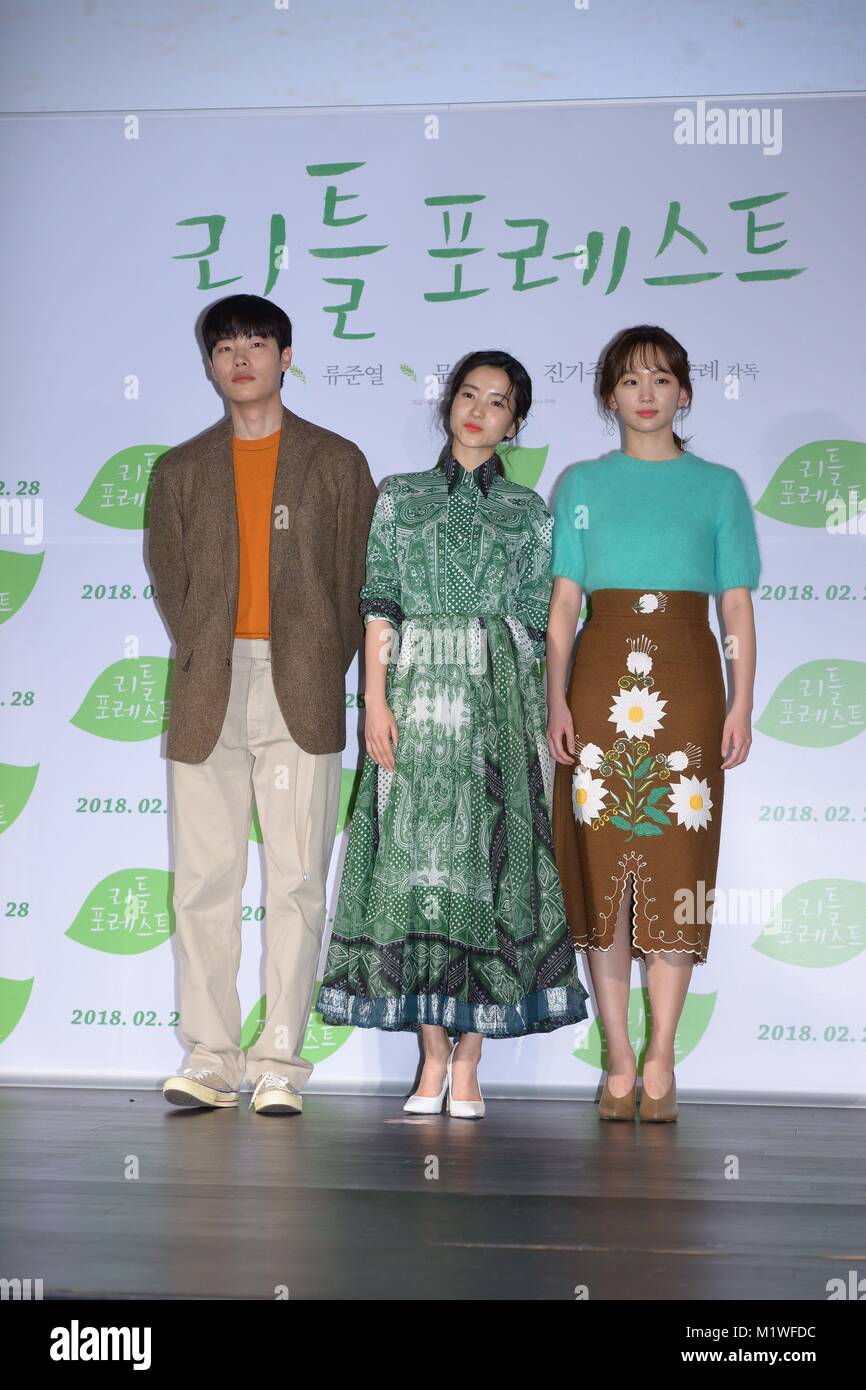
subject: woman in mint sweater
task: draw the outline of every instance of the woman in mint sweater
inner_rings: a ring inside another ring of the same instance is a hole
[[[673,428],[675,414],[692,404],[687,352],[662,328],[643,325],[622,331],[604,352],[597,385],[604,414],[623,423],[623,450],[568,468],[557,488],[551,570],[555,578],[548,623],[547,662],[550,752],[555,761],[553,840],[574,945],[586,951],[607,1043],[608,1073],[599,1109],[601,1119],[634,1119],[637,1067],[627,1028],[632,958],[645,961],[653,1031],[644,1062],[640,1118],[675,1120],[674,1038],[694,967],[707,959],[718,854],[725,771],[743,763],[749,752],[756,636],[750,591],[759,584],[760,562],[751,505],[736,471],[693,455]],[[733,700],[728,712],[720,655],[708,618],[710,594],[720,594],[726,653],[732,658]],[[566,688],[567,670],[585,590],[590,610]]]

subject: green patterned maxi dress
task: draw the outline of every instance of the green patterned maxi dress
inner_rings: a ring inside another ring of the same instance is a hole
[[[587,1018],[586,993],[577,975],[551,837],[552,765],[546,741],[546,702],[537,658],[543,658],[551,581],[549,570],[553,520],[539,494],[496,473],[496,454],[471,471],[447,454],[444,467],[392,477],[380,492],[371,524],[360,607],[364,622],[385,617],[398,632],[386,673],[386,698],[399,730],[393,773],[366,756],[351,824],[329,952],[316,1006],[327,1023],[416,1032],[423,1022],[497,1038],[544,1032]]]

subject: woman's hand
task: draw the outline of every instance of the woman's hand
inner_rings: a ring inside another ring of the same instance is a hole
[[[551,707],[547,730],[547,745],[552,758],[558,763],[570,765],[576,761],[572,754],[575,744],[573,721],[568,704],[563,701]]]
[[[724,723],[721,747],[722,762],[721,766],[722,770],[727,770],[743,763],[748,756],[752,742],[750,712],[733,705]]]
[[[723,591],[721,600],[725,655],[730,660],[733,689],[732,705],[724,724],[721,751],[723,771],[745,762],[751,747],[751,720],[756,664],[756,640],[754,614],[751,591],[744,586]]]
[[[376,763],[389,771],[393,771],[395,766],[394,753],[392,747],[396,748],[398,740],[398,727],[392,711],[386,702],[375,701],[371,704],[366,702],[365,733],[366,750]]]

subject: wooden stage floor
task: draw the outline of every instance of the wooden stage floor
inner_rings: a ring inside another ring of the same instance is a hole
[[[827,1300],[827,1280],[866,1273],[866,1111],[680,1103],[680,1120],[671,1126],[600,1122],[592,1102],[491,1100],[482,1122],[402,1115],[402,1098],[305,1094],[303,1116],[255,1116],[244,1092],[238,1109],[219,1112],[170,1108],[156,1090],[0,1088],[0,1221],[3,1277],[42,1278],[45,1298],[388,1300],[392,1299],[653,1300]]]

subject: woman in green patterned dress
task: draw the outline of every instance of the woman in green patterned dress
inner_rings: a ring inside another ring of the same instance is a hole
[[[553,767],[546,741],[546,703],[538,660],[545,656],[553,518],[537,492],[507,478],[495,448],[516,435],[531,406],[531,381],[522,365],[503,351],[467,354],[452,371],[439,408],[447,443],[434,468],[393,476],[380,491],[371,525],[360,607],[366,630],[365,758],[347,848],[329,951],[317,1005],[326,1023],[422,1032],[425,1062],[419,1085],[404,1109],[477,1118],[485,1113],[476,1072],[483,1040],[550,1031],[586,1018],[586,992],[578,978],[551,838]],[[452,1053],[448,1033],[460,1035]]]

